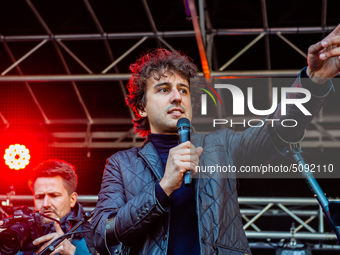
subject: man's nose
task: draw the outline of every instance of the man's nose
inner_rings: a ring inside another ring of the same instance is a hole
[[[179,102],[179,104],[182,100],[182,96],[178,90],[176,89],[174,89],[172,90],[171,103]]]
[[[43,202],[43,207],[47,208],[51,207],[51,205],[50,198],[47,196],[45,196]]]

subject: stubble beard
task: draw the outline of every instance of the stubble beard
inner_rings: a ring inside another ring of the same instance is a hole
[[[177,119],[175,119],[170,116],[166,116],[164,120],[163,118],[163,121],[159,119],[156,122],[154,126],[157,126],[158,128],[158,132],[161,134],[176,134],[176,128],[177,122],[179,118]]]

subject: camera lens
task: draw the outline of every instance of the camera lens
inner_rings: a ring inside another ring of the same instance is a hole
[[[26,223],[20,222],[18,222],[14,224],[9,228],[5,230],[0,233],[0,253],[3,254],[9,255],[13,255],[19,252],[21,249],[24,243],[28,238],[30,234],[29,229],[29,228]]]
[[[4,233],[1,237],[1,245],[0,243],[1,249],[1,253],[8,254],[16,254],[20,249],[20,243],[19,236],[15,233]]]

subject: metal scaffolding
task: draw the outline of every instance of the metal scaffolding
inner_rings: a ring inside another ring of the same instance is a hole
[[[138,47],[147,40],[156,38],[158,48],[163,45],[173,51],[175,50],[167,40],[167,38],[196,38],[203,72],[199,74],[208,77],[220,77],[224,78],[235,77],[295,77],[300,70],[271,70],[271,49],[269,45],[269,35],[276,35],[299,54],[306,58],[306,54],[283,35],[306,34],[319,34],[324,35],[336,26],[327,26],[327,1],[322,1],[322,20],[320,26],[300,27],[270,27],[268,20],[268,9],[265,0],[261,0],[261,7],[263,28],[213,28],[207,9],[207,3],[203,0],[198,1],[198,11],[196,11],[196,3],[191,0],[185,1],[188,7],[187,14],[193,25],[194,30],[170,31],[159,31],[151,10],[146,0],[141,1],[146,16],[150,26],[151,31],[139,32],[128,32],[114,33],[105,31],[96,12],[92,6],[89,0],[82,1],[96,28],[99,33],[57,34],[52,31],[36,6],[31,0],[26,0],[27,5],[46,34],[5,35],[0,33],[0,39],[12,60],[12,64],[2,71],[0,78],[0,83],[17,82],[25,82],[27,88],[38,109],[43,117],[45,125],[53,125],[57,120],[53,120],[47,115],[33,91],[30,87],[30,83],[39,82],[70,82],[87,119],[86,123],[88,127],[85,133],[81,132],[51,133],[54,138],[65,138],[63,143],[52,142],[48,145],[52,147],[77,147],[100,148],[126,148],[139,145],[138,136],[132,133],[130,128],[123,132],[94,132],[90,130],[93,123],[110,122],[116,124],[121,122],[117,119],[97,119],[91,115],[78,87],[82,85],[78,82],[89,81],[93,82],[118,81],[124,98],[126,94],[123,82],[129,78],[129,74],[119,72],[117,64],[128,56]],[[65,74],[49,74],[27,75],[22,72],[20,65],[28,58],[34,58],[36,52],[47,43],[52,43],[54,48],[65,71]],[[93,72],[80,57],[67,46],[66,42],[77,41],[87,41],[89,40],[101,40],[111,63],[99,73]],[[246,36],[247,35],[257,36],[220,67],[216,66],[213,52],[215,48],[214,42],[216,37]],[[266,69],[260,70],[226,70],[230,65],[261,40],[265,40]],[[336,130],[327,130],[323,125],[325,120],[320,115],[313,124],[317,127],[317,131],[310,132],[307,136],[320,139],[316,141],[306,141],[306,147],[321,147],[339,148],[340,144],[336,138],[338,134]],[[16,60],[7,44],[12,42],[39,42],[33,48]],[[138,39],[136,43],[117,58],[113,57],[114,52],[109,42],[113,40]],[[68,61],[61,50],[61,48],[80,66],[89,74],[73,74],[70,70]],[[93,142],[94,137],[101,138],[122,138],[117,143]],[[71,143],[67,142],[67,138],[72,137],[84,138],[84,142]],[[330,137],[331,133],[332,141],[325,141],[321,138],[325,136]],[[72,120],[63,121],[58,119],[58,123],[69,124]],[[131,138],[133,142],[122,142],[123,138]],[[130,123],[134,116],[133,112],[129,109],[130,115]],[[15,69],[19,75],[8,74]],[[271,91],[271,82],[268,81],[268,91]],[[338,121],[335,115],[331,121]],[[73,123],[79,123],[79,119],[75,119]],[[112,69],[115,73],[109,73]],[[5,115],[1,118],[7,119]]]
[[[268,97],[262,99],[272,103],[272,78],[295,78],[300,71],[299,67],[283,66],[276,63],[274,58],[276,46],[273,41],[282,43],[284,50],[291,51],[294,59],[302,60],[306,63],[306,51],[302,46],[300,35],[323,38],[336,27],[336,22],[330,22],[329,14],[338,3],[322,0],[314,7],[320,15],[308,24],[295,19],[283,26],[271,21],[275,14],[270,6],[271,1],[257,0],[260,24],[252,25],[251,16],[245,26],[234,27],[226,22],[219,26],[210,8],[213,4],[205,0],[188,0],[172,2],[180,2],[180,8],[155,10],[148,0],[135,0],[130,3],[139,6],[140,16],[133,17],[137,27],[112,24],[117,30],[110,28],[103,17],[105,7],[98,10],[98,3],[92,0],[77,0],[78,5],[74,12],[78,11],[88,18],[83,26],[94,26],[85,31],[80,27],[71,32],[51,25],[51,21],[44,9],[43,1],[27,0],[18,0],[16,9],[22,9],[28,15],[17,21],[22,24],[34,21],[41,31],[32,26],[21,30],[15,29],[8,31],[4,22],[0,23],[0,41],[5,51],[0,51],[2,63],[0,86],[11,86],[15,83],[22,83],[42,120],[37,124],[43,128],[42,133],[49,136],[46,146],[53,148],[123,149],[140,146],[144,139],[134,132],[132,121],[135,116],[129,107],[125,116],[113,117],[100,117],[93,115],[82,91],[87,81],[95,85],[103,83],[118,88],[110,100],[124,99],[126,95],[125,83],[130,76],[125,62],[133,63],[136,59],[136,55],[154,47],[164,47],[172,51],[179,51],[178,42],[190,42],[190,49],[196,56],[195,61],[199,67],[201,77],[226,79],[233,78],[267,78]],[[275,248],[284,246],[294,238],[302,243],[308,242],[312,249],[327,249],[340,250],[340,245],[335,245],[336,237],[334,233],[326,231],[323,214],[315,198],[279,198],[239,197],[239,203],[245,229],[251,248]],[[340,107],[331,112],[323,109],[311,124],[301,145],[304,148],[332,149],[340,147]],[[34,90],[34,85],[38,84],[53,85],[59,83],[70,84],[75,101],[81,110],[82,116],[73,118],[53,118],[39,100],[39,95]],[[56,56],[56,60],[63,71],[57,72],[53,69],[46,71],[43,67],[44,63],[37,67],[37,73],[25,72],[24,64],[31,60],[39,60],[38,55],[43,51]],[[171,12],[182,13],[189,25],[182,28],[176,27],[176,19],[170,18],[172,26],[164,26],[160,21],[159,15],[165,15]],[[290,224],[285,231],[277,231],[273,225],[270,230],[263,222],[270,217],[278,220],[287,218],[296,224],[293,229]],[[27,203],[33,206],[33,196],[0,196],[3,208],[12,202],[16,204]],[[97,202],[98,196],[79,196],[78,200],[88,212],[93,210]],[[250,52],[261,47],[262,51],[257,54],[264,56],[263,64],[256,70],[247,64],[258,61],[249,57]],[[0,122],[4,127],[4,133],[11,131],[11,116],[0,109]],[[226,41],[240,38],[239,48],[224,44]],[[88,52],[96,55],[100,50],[104,56],[93,61]],[[0,4],[0,9],[5,11],[12,1],[5,1]],[[118,10],[123,17],[134,16],[127,10]],[[211,123],[211,119],[207,118],[196,120],[197,124]],[[147,24],[148,29],[138,28],[139,18]],[[245,63],[238,69],[233,68],[240,60]],[[239,1],[227,1],[231,8]],[[95,130],[94,126],[105,126],[104,130]],[[65,128],[61,131],[52,128],[61,125]],[[80,131],[72,127],[81,125],[85,127]],[[89,42],[95,42],[97,47],[88,47]],[[234,122],[241,121],[241,117],[233,116]],[[254,2],[249,0],[242,8]],[[117,6],[126,1],[117,1]],[[4,99],[7,95],[0,95],[0,99]],[[301,11],[297,4],[296,11]],[[106,4],[113,1],[102,1]],[[64,0],[63,4],[71,4]],[[223,1],[216,1],[217,5]]]
[[[340,250],[340,246],[336,244],[326,244],[321,242],[328,241],[336,243],[336,235],[332,232],[326,232],[324,218],[321,208],[316,200],[312,198],[277,198],[255,197],[239,197],[239,202],[241,214],[245,222],[244,227],[248,239],[250,243],[251,248],[261,248],[268,247],[268,243],[278,247],[289,244],[290,240],[294,238],[301,243],[307,242],[312,245],[311,249],[326,249]],[[6,205],[24,203],[28,205],[33,209],[33,197],[28,195],[14,195],[9,198],[4,195],[0,195],[0,201],[3,201],[3,207],[5,210]],[[292,229],[290,224],[287,227],[287,231],[277,231],[275,226],[268,226],[265,220],[261,222],[260,218],[269,218],[267,217],[275,218],[278,222],[283,219],[289,219],[296,224]],[[95,207],[98,198],[97,196],[81,195],[78,198],[78,202],[82,204],[85,211],[92,211]],[[317,223],[317,228],[312,227],[310,223]],[[340,201],[331,198],[330,201]]]
[[[177,50],[167,41],[174,38],[195,38],[200,59],[202,72],[200,76],[226,78],[247,78],[262,77],[266,78],[283,77],[295,77],[300,70],[272,69],[270,36],[276,36],[297,53],[296,57],[302,56],[306,59],[306,52],[302,50],[291,40],[287,36],[294,35],[319,34],[324,36],[336,26],[327,24],[327,15],[330,4],[325,0],[322,1],[320,26],[306,26],[270,27],[268,4],[265,0],[261,0],[261,11],[263,27],[253,28],[214,28],[207,4],[205,0],[198,0],[198,9],[194,0],[183,1],[187,6],[187,19],[191,20],[193,29],[160,31],[152,10],[146,0],[140,0],[151,31],[119,32],[106,32],[101,20],[89,0],[83,0],[82,3],[96,29],[91,33],[74,33],[70,34],[56,33],[49,26],[42,14],[42,9],[37,8],[35,1],[25,0],[27,5],[45,34],[0,34],[0,40],[5,48],[11,60],[11,64],[0,73],[0,84],[14,82],[24,82],[31,97],[42,116],[44,125],[52,125],[56,122],[66,125],[83,122],[80,118],[64,121],[51,118],[46,112],[31,88],[30,83],[43,82],[68,82],[72,84],[73,90],[86,118],[87,132],[51,132],[51,136],[55,138],[66,138],[61,142],[52,142],[47,145],[52,147],[125,148],[139,145],[141,141],[140,137],[131,132],[131,127],[127,128],[125,132],[116,132],[114,126],[122,122],[131,124],[135,116],[130,108],[126,119],[98,119],[90,114],[88,107],[79,88],[82,82],[107,82],[118,81],[123,98],[126,94],[123,81],[129,79],[129,74],[119,72],[117,65],[131,55],[134,50],[149,41],[156,39],[156,47],[165,47],[173,51]],[[330,129],[327,120],[331,123],[340,123],[337,115],[327,115],[322,111],[312,124],[317,129],[307,133],[310,140],[305,142],[305,146],[311,148],[339,148],[337,125]],[[29,58],[34,58],[38,51],[47,44],[52,44],[55,51],[64,70],[64,74],[44,73],[33,75],[26,75],[19,66]],[[78,55],[68,46],[68,42],[83,42],[92,40],[102,41],[107,57],[106,61],[110,61],[109,66],[101,62],[100,66],[107,66],[100,72],[94,72],[82,57]],[[261,70],[227,70],[231,65],[263,39],[266,68]],[[249,40],[248,44],[238,51],[228,49],[234,55],[229,59],[225,59],[223,64],[219,66],[216,60],[216,39],[222,37],[243,37],[244,41]],[[15,58],[7,43],[27,43],[31,45],[35,42],[35,46],[19,57]],[[134,44],[114,58],[114,52],[111,42],[135,39]],[[112,123],[113,127],[112,131],[100,132],[92,131],[93,123]],[[87,74],[78,74],[72,73],[69,67],[71,60],[77,63]],[[68,137],[75,137],[83,139],[83,142],[67,142]],[[268,79],[268,101],[271,102],[271,80]],[[116,142],[94,141],[93,138],[104,139],[117,139]],[[9,122],[7,116],[2,116],[8,126]],[[13,71],[17,71],[17,75],[13,75]],[[126,141],[127,137],[132,141]]]

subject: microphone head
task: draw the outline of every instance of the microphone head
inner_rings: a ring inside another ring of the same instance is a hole
[[[191,128],[191,124],[189,119],[185,118],[180,118],[177,123],[176,128],[177,132],[178,130],[178,129],[182,128],[186,128],[190,129]]]

